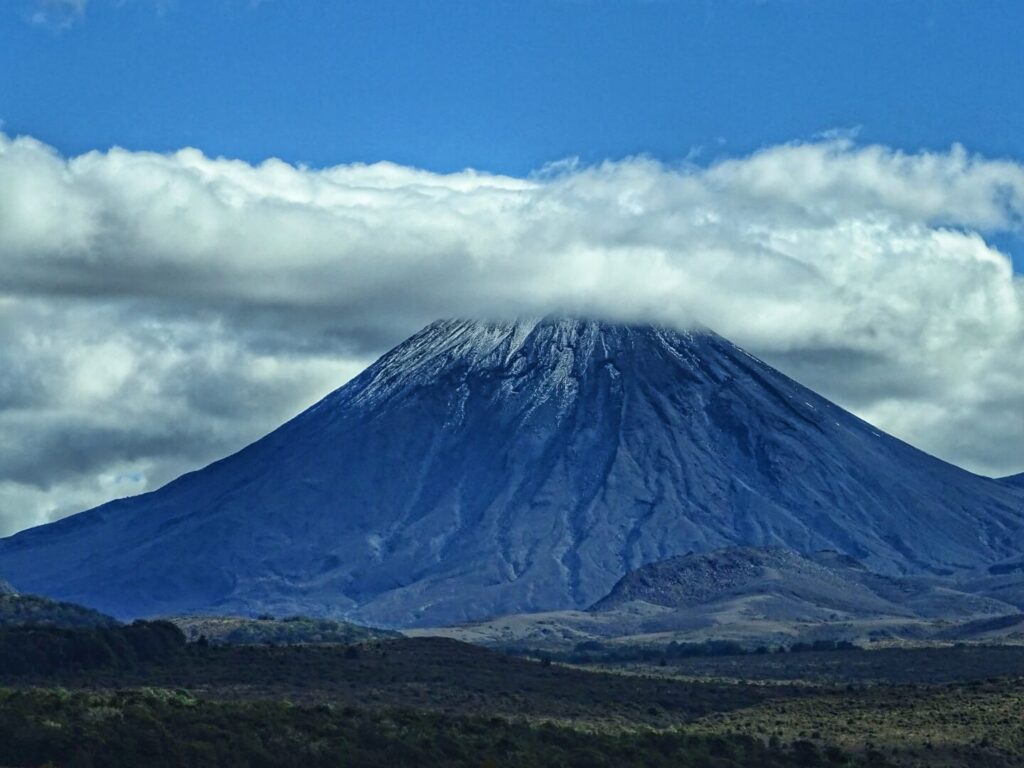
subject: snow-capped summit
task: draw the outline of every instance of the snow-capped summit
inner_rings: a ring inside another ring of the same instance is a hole
[[[1024,492],[948,465],[880,432],[707,330],[687,332],[567,318],[500,323],[445,321],[433,323],[387,354],[352,381],[254,445],[152,493],[116,502],[0,541],[0,569],[19,589],[88,604],[120,616],[189,612],[303,612],[402,626],[455,622],[511,612],[586,607],[602,597],[630,569],[671,556],[733,545],[784,546],[803,552],[836,549],[884,572],[953,573],[1005,558],[1020,549]]]

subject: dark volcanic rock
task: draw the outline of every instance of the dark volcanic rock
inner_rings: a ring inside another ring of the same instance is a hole
[[[20,589],[88,604],[122,617],[174,613],[299,613],[402,626],[457,622],[503,613],[586,607],[604,595],[628,571],[651,561],[733,545],[784,546],[799,551],[838,550],[886,573],[956,572],[1004,559],[1020,549],[1024,491],[950,466],[882,433],[712,333],[567,320],[504,323],[436,322],[400,345],[349,383],[260,441],[153,493],[112,503],[0,541],[0,570]]]

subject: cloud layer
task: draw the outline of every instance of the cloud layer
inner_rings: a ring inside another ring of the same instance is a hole
[[[113,149],[67,159],[35,139],[0,136],[0,390],[0,534],[52,519],[114,497],[146,490],[246,444],[340,384],[390,345],[437,316],[575,312],[680,325],[702,321],[879,426],[943,458],[989,475],[1024,470],[1024,282],[986,238],[1024,228],[1024,166],[970,155],[963,149],[911,155],[841,139],[778,146],[706,166],[668,165],[639,157],[588,168],[561,162],[522,180],[472,171],[443,175],[386,163],[311,170],[271,160],[255,166],[186,149],[169,156]]]

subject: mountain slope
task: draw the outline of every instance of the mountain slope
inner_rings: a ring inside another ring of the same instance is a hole
[[[1001,479],[1002,482],[1019,487],[1024,488],[1024,473],[1009,476]]]
[[[116,502],[0,541],[0,568],[18,588],[93,605],[118,616],[194,612],[305,613],[402,626],[455,622],[503,613],[585,607],[604,595],[625,572],[656,559],[732,545],[782,545],[806,552],[831,548],[854,556],[876,570],[888,572],[949,572],[976,567],[1011,555],[1020,546],[1024,492],[950,466],[878,431],[710,332],[681,333],[653,327],[551,319],[510,323],[443,321],[432,324],[390,352],[348,384],[247,449],[149,494]]]

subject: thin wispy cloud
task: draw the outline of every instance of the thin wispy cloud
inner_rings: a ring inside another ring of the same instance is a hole
[[[89,9],[93,4],[105,2],[110,8],[124,8],[133,4],[145,4],[152,8],[154,12],[161,15],[175,9],[177,5],[177,0],[30,0],[23,15],[30,24],[55,31],[61,32],[72,28],[85,20]],[[241,8],[254,9],[271,2],[271,0],[233,0]],[[230,8],[231,0],[226,0]]]
[[[1024,470],[1024,283],[989,237],[1020,232],[1024,206],[1024,165],[972,155],[963,148],[909,154],[840,137],[777,146],[703,166],[665,164],[641,157],[589,166],[569,160],[522,179],[473,171],[443,175],[389,163],[309,169],[271,159],[258,165],[208,157],[193,148],[167,155],[116,149],[67,158],[37,140],[0,136],[0,357],[0,534],[74,512],[113,497],[147,490],[246,444],[337,386],[392,344],[438,316],[495,316],[571,312],[677,325],[701,321],[887,430],[949,460],[987,474]]]
[[[27,12],[27,19],[32,24],[58,31],[66,30],[79,22],[84,18],[89,0],[34,0]]]

